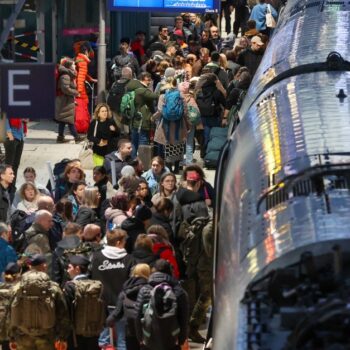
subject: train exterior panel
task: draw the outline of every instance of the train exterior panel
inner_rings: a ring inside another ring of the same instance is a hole
[[[285,8],[240,112],[241,123],[231,136],[225,148],[217,178],[217,190],[220,203],[217,213],[217,229],[213,349],[302,349],[313,348],[312,336],[298,333],[298,321],[311,319],[325,300],[338,298],[339,287],[334,284],[337,279],[347,286],[348,276],[344,266],[350,247],[350,65],[350,2],[314,1],[297,1],[289,0]],[[319,293],[313,298],[312,311],[305,312],[309,292],[298,292],[314,284]],[[330,336],[320,336],[327,349]],[[319,282],[326,274],[330,277],[327,283]],[[336,338],[340,345],[344,340]]]

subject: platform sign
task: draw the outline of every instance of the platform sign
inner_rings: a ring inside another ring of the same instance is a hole
[[[11,64],[0,64],[0,102],[1,112],[5,112],[8,118],[15,117],[35,119],[52,119],[55,114],[55,99],[56,93],[55,70],[55,64],[13,63]]]
[[[220,6],[220,0],[109,0],[109,9],[112,11],[143,11],[148,12],[152,11],[159,12],[187,12],[194,13],[192,12],[207,13],[218,13]]]

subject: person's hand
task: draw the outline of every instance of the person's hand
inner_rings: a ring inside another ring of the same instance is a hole
[[[100,143],[97,145],[101,147],[108,145],[106,144],[108,143],[107,140],[101,139]]]
[[[229,12],[232,13],[234,9],[234,7],[235,6],[231,5],[229,7]]]
[[[116,130],[115,126],[111,125],[110,128],[111,131],[115,131]]]
[[[97,83],[99,81],[96,79],[91,79],[92,84],[93,83]]]
[[[14,136],[13,136],[12,132],[7,132],[7,136],[10,141],[13,141],[14,140]]]
[[[10,350],[16,350],[17,348],[17,344],[14,342],[10,342],[9,345]]]
[[[223,126],[221,127],[224,127],[228,125],[228,121],[227,118],[223,118],[225,119],[222,119],[221,125]]]

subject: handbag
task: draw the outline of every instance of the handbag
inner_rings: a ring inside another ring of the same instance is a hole
[[[271,8],[269,4],[267,6],[267,11],[265,16],[266,20],[266,27],[269,28],[275,28],[276,26],[276,22],[272,14]]]
[[[79,158],[81,162],[82,168],[87,170],[91,170],[94,168],[93,153],[92,147],[92,143],[87,140],[85,140],[82,146],[82,148],[79,154]],[[93,136],[96,137],[98,121],[96,121],[94,132]]]

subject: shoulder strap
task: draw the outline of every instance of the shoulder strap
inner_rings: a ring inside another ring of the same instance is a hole
[[[96,136],[97,131],[98,121],[96,120],[94,131],[93,137],[95,138]]]

